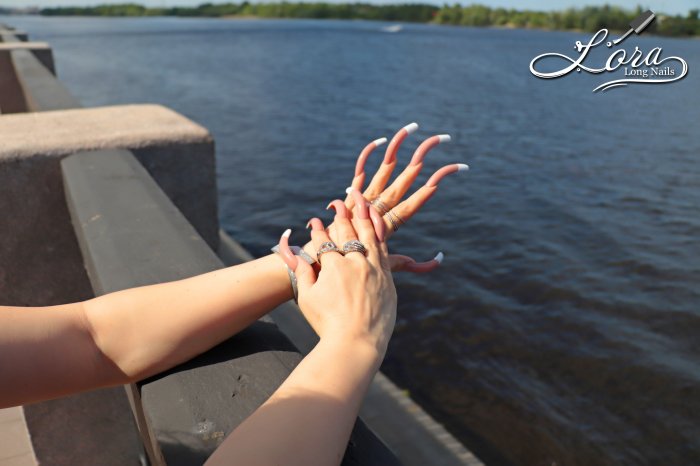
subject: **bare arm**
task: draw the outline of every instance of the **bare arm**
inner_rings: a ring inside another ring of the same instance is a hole
[[[198,355],[246,327],[266,313],[292,296],[288,277],[280,258],[270,255],[254,261],[179,281],[120,291],[81,303],[41,308],[0,307],[0,375],[4,381],[0,385],[0,408],[53,398],[81,391],[138,380],[162,371]]]
[[[334,252],[324,254],[318,280],[309,266],[286,251],[287,232],[280,242],[280,248],[287,265],[296,271],[299,285],[299,306],[320,337],[320,341],[265,404],[234,430],[208,461],[207,466],[221,466],[233,464],[258,465],[319,465],[327,466],[340,464],[363,397],[384,356],[396,319],[396,294],[390,270],[386,244],[378,242],[364,202],[355,207],[357,215],[353,220],[336,217],[337,232],[340,244],[359,238],[368,251],[366,256],[361,252],[349,252],[344,256]],[[330,239],[320,220],[313,224],[312,239],[316,250]]]

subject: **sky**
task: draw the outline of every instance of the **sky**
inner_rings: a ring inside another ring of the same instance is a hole
[[[656,12],[661,12],[669,14],[685,14],[691,9],[700,7],[700,0],[658,0],[651,2],[636,0],[611,0],[607,1],[585,0],[576,1],[572,0],[555,1],[547,0],[526,0],[522,1],[504,0],[480,0],[474,1],[462,0],[461,4],[478,3],[493,7],[500,7],[546,11],[551,10],[559,10],[571,7],[608,4],[625,8],[632,9],[639,4]],[[131,1],[149,6],[181,6],[185,5],[192,6],[207,2],[216,3],[225,3],[226,1],[239,2],[244,0],[0,0],[0,6],[13,7],[42,6],[91,5],[105,3],[124,3]],[[439,5],[446,3],[455,4],[454,0],[443,1],[439,0],[361,0],[370,3],[380,4],[387,3],[418,2],[433,3]],[[332,3],[341,3],[345,0],[325,0]],[[360,0],[347,0],[352,2]]]

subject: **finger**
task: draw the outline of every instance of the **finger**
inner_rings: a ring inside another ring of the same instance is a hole
[[[345,243],[349,241],[358,239],[357,235],[348,216],[347,208],[341,200],[334,200],[328,205],[327,209],[333,208],[336,212],[334,220],[334,224],[336,228],[336,236],[338,239],[337,245],[342,248]]]
[[[378,267],[382,265],[382,260],[380,257],[380,250],[374,226],[369,216],[369,209],[368,204],[362,195],[358,190],[350,188],[349,194],[352,196],[355,202],[354,214],[352,222],[359,239],[365,246],[367,250],[367,258],[374,265]]]
[[[324,228],[321,221],[316,222],[312,220],[310,222],[312,226],[311,236],[313,248],[316,252],[316,256],[319,263],[322,267],[322,260],[328,261],[343,258],[340,253],[332,251],[324,253],[320,256],[318,256],[318,252],[325,242],[333,242]]]
[[[442,262],[444,258],[444,254],[440,251],[432,260],[425,262],[418,263],[412,257],[401,255],[389,255],[389,263],[392,271],[404,271],[414,273],[426,273],[435,270]]]
[[[298,259],[290,249],[288,241],[291,234],[291,229],[287,229],[282,234],[279,242],[279,246],[280,254],[282,258],[285,263],[291,270],[295,270],[298,264]]]
[[[386,229],[384,221],[381,214],[378,211],[376,207],[367,202],[363,195],[362,197],[363,201],[367,207],[369,218],[373,225],[375,232],[376,238],[380,243],[384,241],[386,236],[385,233]],[[355,204],[354,196],[350,192],[354,190],[359,193],[359,191],[352,187],[348,187],[346,190],[349,198],[353,198],[353,204]]]
[[[316,231],[323,230],[325,229],[321,220],[317,218],[311,218],[307,224],[306,226],[307,230],[310,226],[311,227],[312,231]]]
[[[452,164],[446,166],[435,172],[424,186],[420,188],[408,198],[390,210],[404,223],[417,213],[417,212],[435,193],[441,180],[450,174],[470,169],[467,164]],[[383,218],[387,227],[386,234],[387,239],[396,231],[388,217],[392,214],[386,213]]]
[[[366,146],[360,154],[356,163],[355,174],[351,186],[356,189],[361,190],[364,184],[364,180],[366,175],[365,170],[365,164],[370,154],[378,147],[386,143],[388,138],[383,137],[373,141]],[[351,199],[349,195],[345,202]]]
[[[413,183],[423,167],[423,161],[428,152],[440,144],[451,141],[451,137],[446,134],[429,137],[416,150],[409,164],[390,186],[383,191],[380,196],[382,201],[388,208],[392,208],[397,205]]]
[[[385,157],[377,172],[375,174],[364,194],[369,199],[374,199],[379,196],[384,189],[396,165],[397,153],[400,146],[407,136],[418,129],[418,123],[411,123],[398,131],[394,136],[389,144],[385,153]]]
[[[312,266],[303,260],[298,260],[296,269],[294,271],[296,275],[297,281],[297,285],[298,293],[300,296],[307,292],[312,285],[316,282],[316,276]]]

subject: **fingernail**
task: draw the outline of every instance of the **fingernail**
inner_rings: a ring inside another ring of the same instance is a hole
[[[337,218],[348,218],[348,214],[347,209],[343,201],[336,199],[331,202],[327,208],[327,210],[331,208],[335,210]]]
[[[451,140],[450,136],[446,134],[436,135],[429,138],[422,142],[416,150],[409,164],[409,165],[414,166],[420,164],[423,160],[429,151],[438,145],[444,142],[448,142]]]
[[[439,253],[435,256],[434,260],[441,264],[442,263],[444,258],[444,254],[441,252],[437,252]]]
[[[378,147],[386,143],[387,142],[387,138],[386,137],[382,137],[373,141],[373,145],[374,143],[375,147]]]
[[[291,250],[289,246],[288,240],[291,234],[291,229],[288,229],[283,232],[280,239],[279,244],[280,255],[285,263],[290,269],[295,270],[297,263],[297,258]]]
[[[320,219],[314,217],[314,218],[310,219],[308,223],[307,224],[307,229],[310,224],[312,231],[320,231],[324,230],[324,228],[323,224]]]
[[[400,145],[407,136],[414,132],[418,129],[418,124],[414,122],[405,126],[398,131],[393,137],[388,146],[386,150],[385,155],[383,162],[385,164],[389,164],[393,163],[396,159],[396,155]]]
[[[426,186],[431,187],[435,187],[440,183],[442,179],[450,174],[460,171],[465,171],[469,169],[468,165],[464,164],[452,164],[443,167],[435,172],[430,178],[426,184]]]
[[[379,242],[384,242],[385,238],[385,224],[381,216],[374,206],[369,205],[368,209],[369,215],[374,227],[375,234]]]
[[[388,140],[385,138],[379,138],[366,145],[358,157],[356,164],[355,173],[355,178],[363,173],[364,173],[364,168],[366,161],[371,153],[379,146],[385,143]]]
[[[419,126],[416,122],[412,122],[404,127],[403,129],[409,134],[411,134],[416,131],[419,127]]]
[[[355,210],[358,218],[363,219],[369,219],[369,213],[367,205],[366,200],[360,191],[355,189],[349,188],[349,192],[353,197],[355,201]]]

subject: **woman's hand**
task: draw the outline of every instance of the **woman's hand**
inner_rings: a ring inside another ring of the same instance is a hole
[[[358,157],[354,176],[345,201],[332,201],[327,208],[333,208],[336,213],[334,221],[326,230],[331,239],[340,244],[337,228],[338,221],[345,218],[352,219],[354,206],[359,202],[373,201],[369,211],[369,215],[374,227],[377,238],[382,241],[393,235],[400,226],[414,216],[435,193],[441,180],[449,174],[469,169],[466,164],[453,164],[445,166],[435,172],[427,183],[406,199],[401,201],[423,168],[423,162],[428,152],[441,143],[450,141],[450,135],[438,135],[428,138],[416,149],[410,162],[401,174],[387,187],[390,178],[397,164],[397,152],[404,139],[418,128],[417,123],[412,123],[399,130],[388,145],[382,164],[363,193],[358,192],[363,188],[366,176],[364,168],[367,159],[375,149],[386,142],[386,138],[377,139],[366,146]],[[419,263],[407,256],[399,255],[389,255],[389,263],[392,271],[407,271],[415,273],[422,273],[431,271],[438,267],[443,257],[442,253],[438,253],[433,260]],[[305,251],[313,256],[316,252],[311,241],[304,246]]]
[[[377,351],[378,361],[383,358],[395,323],[397,299],[390,268],[386,243],[378,241],[366,203],[355,205],[355,215],[352,221],[348,217],[336,218],[335,227],[339,247],[353,240],[359,240],[366,250],[366,254],[359,252],[347,252],[343,255],[336,251],[326,252],[319,256],[322,266],[318,278],[310,265],[294,256],[288,246],[289,229],[284,233],[280,241],[280,250],[286,263],[296,274],[299,293],[298,302],[303,313],[322,341],[349,342],[355,345],[363,345]],[[311,219],[311,234],[314,250],[320,250],[324,244],[332,241],[319,219]]]

